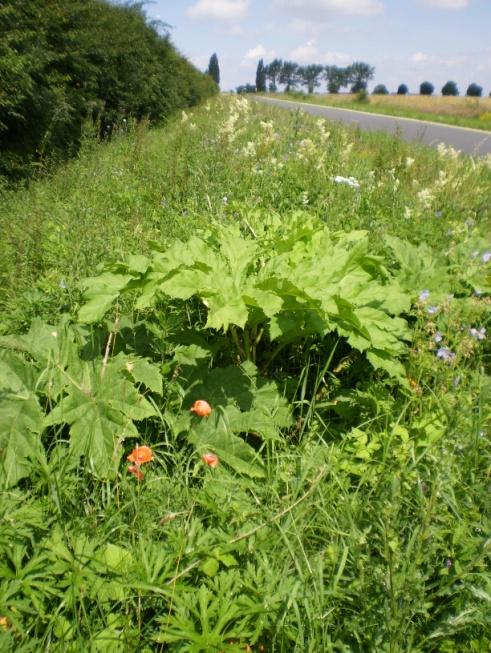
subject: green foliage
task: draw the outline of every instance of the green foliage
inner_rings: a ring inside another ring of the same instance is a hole
[[[260,59],[257,66],[256,75],[256,88],[257,92],[266,92],[267,88],[266,87],[267,71],[264,65],[263,59]]]
[[[409,91],[409,90],[406,84],[400,84],[398,87],[397,94],[400,95],[407,95]]]
[[[479,85],[475,83],[471,83],[468,87],[466,92],[466,96],[473,97],[481,97],[482,95],[482,90],[483,92],[482,86]]]
[[[218,87],[220,83],[220,72],[217,54],[215,52],[210,58],[207,73],[210,76]]]
[[[434,85],[427,81],[426,81],[420,84],[420,95],[432,95],[434,91]]]
[[[347,68],[343,68],[336,66],[333,65],[325,67],[325,78],[327,82],[327,89],[328,93],[336,94],[339,92],[340,88],[346,86],[349,82],[349,76]]]
[[[175,50],[166,34],[162,37],[155,27],[146,23],[140,4],[117,6],[103,0],[77,0],[47,1],[41,6],[35,0],[28,0],[21,6],[11,0],[6,0],[0,10],[1,57],[0,74],[4,91],[0,98],[0,174],[16,178],[33,172],[33,165],[44,165],[48,158],[61,158],[78,150],[84,122],[89,119],[100,121],[102,134],[109,135],[125,120],[132,116],[138,119],[147,118],[154,122],[164,119],[178,108],[193,105],[215,92],[215,88]]]
[[[79,320],[86,322],[97,322],[103,318],[108,308],[124,290],[140,290],[135,307],[142,310],[154,305],[161,295],[182,300],[198,297],[207,309],[206,328],[228,332],[242,360],[253,360],[266,367],[276,354],[263,345],[263,335],[268,332],[270,342],[278,342],[279,348],[312,334],[322,338],[333,332],[346,339],[350,346],[366,354],[373,367],[383,369],[402,382],[405,377],[403,366],[396,359],[406,351],[403,341],[411,338],[405,322],[396,316],[409,308],[409,299],[390,278],[378,258],[368,254],[368,240],[364,232],[331,234],[323,225],[301,214],[283,222],[276,215],[250,227],[250,231],[243,234],[237,225],[220,226],[185,243],[178,242],[163,252],[155,251],[151,259],[141,259],[118,265],[116,270],[84,282],[85,296],[89,301],[79,311]]]
[[[323,65],[315,64],[310,64],[305,66],[300,66],[298,70],[298,75],[301,81],[301,84],[307,87],[308,94],[313,94],[315,88],[320,86],[320,82],[319,79],[324,69]]]
[[[447,81],[444,85],[441,90],[441,94],[444,96],[458,96],[459,94],[458,88],[456,83],[452,81]]]
[[[262,107],[234,95],[173,118],[164,130],[133,129],[101,147],[87,139],[79,159],[22,192],[1,191],[0,213],[2,334],[0,345],[0,522],[0,650],[41,652],[195,651],[362,652],[481,653],[490,649],[489,496],[491,385],[488,378],[490,169],[486,160],[465,158],[447,147],[433,151],[384,136],[349,131],[310,117]],[[366,321],[366,332],[393,351],[389,360],[404,363],[410,388],[375,370],[355,341],[354,314]],[[80,325],[74,316],[85,310],[78,284],[88,275],[93,314],[113,313],[96,325]],[[155,454],[139,480],[127,471],[126,455],[144,442]],[[206,419],[189,412],[195,399],[208,399],[213,410]],[[205,452],[219,455],[216,469],[199,458]],[[394,319],[411,338],[409,348],[396,333]],[[219,304],[223,291],[232,302]],[[444,346],[454,357],[437,354]],[[222,328],[205,326],[209,318]]]
[[[378,95],[388,95],[388,91],[387,87],[383,84],[379,84],[377,85],[376,85],[373,91],[373,94]]]

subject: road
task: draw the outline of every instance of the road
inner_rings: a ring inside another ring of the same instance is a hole
[[[300,110],[310,114],[358,127],[364,130],[381,131],[401,137],[409,141],[413,141],[436,147],[439,143],[443,143],[467,154],[478,156],[483,156],[491,154],[491,132],[440,124],[431,122],[352,110],[328,107],[302,102],[296,102],[256,96],[254,100],[292,110]]]

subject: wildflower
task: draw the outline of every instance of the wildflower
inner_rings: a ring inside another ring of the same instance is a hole
[[[410,219],[412,215],[413,212],[411,208],[407,207],[405,207],[404,212],[404,218],[406,219]]]
[[[477,297],[481,296],[483,293],[484,292],[480,289],[475,289],[474,291],[474,295]]]
[[[486,331],[487,330],[483,327],[479,328],[481,329],[472,328],[469,330],[469,334],[474,338],[481,341],[485,339]]]
[[[196,400],[190,410],[192,412],[201,417],[207,417],[211,414],[212,410],[211,406],[207,401],[203,400]]]
[[[406,157],[406,159],[405,164],[407,168],[409,168],[414,164],[415,160],[415,159],[410,157]]]
[[[437,357],[446,362],[451,362],[453,361],[455,357],[455,353],[451,351],[448,347],[442,347],[438,349],[436,353]]]
[[[206,453],[201,456],[201,460],[207,465],[213,469],[218,467],[219,463],[219,459],[217,455],[212,453]]]
[[[139,464],[133,464],[128,467],[128,472],[134,475],[137,479],[139,481],[143,480],[144,476],[144,474],[141,470]]]
[[[59,283],[59,288],[66,290],[68,287],[66,282],[63,278]]]
[[[461,377],[459,376],[458,376],[453,379],[452,383],[454,387],[458,387],[461,381]]]
[[[487,251],[483,253],[481,258],[484,263],[488,263],[491,259],[491,251]]]
[[[150,462],[154,459],[153,453],[150,447],[144,445],[140,447],[136,447],[132,452],[127,458],[127,460],[139,466],[140,465]]]
[[[437,343],[441,342],[443,338],[443,335],[438,331],[434,336],[434,341]]]
[[[446,561],[445,566],[446,566],[448,570],[449,569],[452,567],[452,561],[449,557]]]
[[[439,311],[439,307],[435,305],[430,305],[432,306],[428,306],[427,311],[428,314],[430,315],[434,315]]]
[[[426,301],[429,297],[430,295],[430,291],[427,289],[423,290],[422,290],[419,295],[419,301],[422,302]]]
[[[348,177],[348,178],[338,175],[334,178],[334,182],[340,184],[344,184],[356,189],[360,189],[360,183],[353,177]]]
[[[471,258],[477,258],[478,254],[479,256],[479,252],[478,250],[474,250],[471,255]]]

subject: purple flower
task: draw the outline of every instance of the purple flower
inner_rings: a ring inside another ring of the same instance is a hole
[[[481,296],[483,293],[484,292],[480,289],[475,289],[474,291],[474,295],[477,297]]]
[[[426,301],[428,299],[430,295],[430,291],[426,289],[422,291],[421,291],[419,295],[419,301],[422,302]]]
[[[446,561],[445,566],[446,566],[448,570],[449,569],[452,567],[452,561],[449,557]]]
[[[491,259],[491,251],[485,251],[482,255],[482,260],[484,263],[488,263]]]
[[[439,309],[439,307],[435,305],[432,305],[427,308],[427,312],[429,315],[433,315],[437,313]]]
[[[453,361],[455,357],[455,353],[451,351],[448,347],[442,347],[438,349],[436,353],[437,357],[446,362],[451,362]]]
[[[469,334],[476,339],[481,341],[485,339],[486,333],[486,329],[483,327],[479,328],[481,329],[472,328],[469,330]]]
[[[438,331],[434,336],[434,341],[437,343],[441,342],[443,338],[443,335]]]

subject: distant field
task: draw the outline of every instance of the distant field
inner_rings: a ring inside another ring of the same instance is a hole
[[[293,93],[287,95],[298,100],[318,104],[341,107],[401,116],[416,119],[427,120],[486,130],[491,130],[491,98],[450,97],[410,95],[406,96],[390,95],[369,95],[366,102],[360,102],[355,94],[331,94],[309,95],[301,93]],[[285,93],[277,95],[284,97]]]

